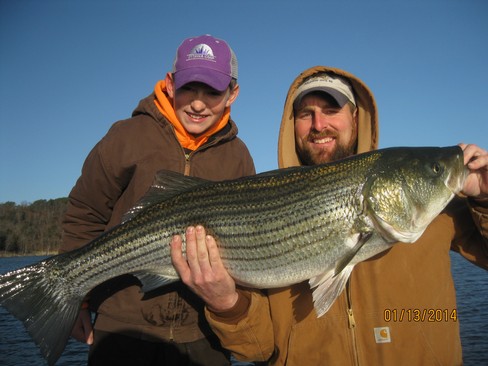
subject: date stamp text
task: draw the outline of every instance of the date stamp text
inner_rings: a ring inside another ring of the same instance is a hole
[[[455,322],[458,320],[457,313],[457,309],[400,309],[384,309],[384,321],[387,322]]]

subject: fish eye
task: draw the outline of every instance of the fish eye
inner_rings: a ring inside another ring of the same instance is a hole
[[[436,175],[441,173],[442,172],[442,168],[441,164],[437,163],[439,162],[434,162],[433,164],[432,162],[431,168],[432,170]]]

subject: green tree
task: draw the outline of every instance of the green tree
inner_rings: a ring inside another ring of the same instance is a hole
[[[13,202],[7,202],[0,205],[0,254],[9,255],[49,254],[55,252],[60,245],[62,236],[61,223],[62,218],[65,212],[68,200],[67,198],[59,198],[52,200],[38,200],[31,204],[24,204],[17,205]]]

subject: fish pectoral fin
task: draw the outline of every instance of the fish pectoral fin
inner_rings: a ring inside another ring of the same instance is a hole
[[[334,268],[318,276],[314,277],[309,280],[310,287],[313,291],[313,295],[314,307],[319,318],[326,313],[332,305],[335,300],[340,294],[344,288],[347,281],[354,267],[355,263],[351,264],[351,262],[363,245],[370,239],[373,234],[371,233],[353,235],[349,240],[350,242],[348,246],[352,248],[345,254],[343,258],[339,260]]]
[[[352,248],[341,260],[337,262],[334,273],[334,276],[336,276],[343,271],[346,266],[350,263],[357,253],[366,242],[371,238],[373,234],[370,231],[369,233],[361,234],[358,235],[356,244],[352,247]]]
[[[323,274],[310,279],[309,284],[313,292],[312,294],[315,309],[318,317],[320,317],[326,313],[343,290],[350,275],[354,267],[354,264],[345,266],[339,274],[335,274],[334,269]]]
[[[137,272],[132,274],[137,277],[140,281],[142,285],[141,290],[144,292],[148,292],[155,289],[174,282],[178,281],[180,278],[177,276],[171,276],[171,275],[149,272]]]

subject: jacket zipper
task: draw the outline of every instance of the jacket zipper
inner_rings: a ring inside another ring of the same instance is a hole
[[[191,165],[190,163],[192,152],[190,153],[186,153],[183,148],[182,146],[181,148],[184,154],[185,158],[184,175],[189,177],[190,173],[190,169]],[[175,319],[177,311],[178,303],[177,299],[175,299],[175,305],[174,303],[175,309],[173,310],[175,314],[170,326],[170,341],[173,342],[174,340],[174,330],[176,327],[176,321]]]
[[[186,152],[184,148],[183,148],[180,143],[180,147],[185,157],[184,175],[186,176],[190,176],[191,166],[191,160],[192,156],[195,152],[199,150],[199,148],[189,153]],[[175,325],[175,320],[173,319],[170,326],[170,341],[174,341],[174,330],[176,326]],[[170,124],[171,129],[176,140],[177,141],[178,141],[174,128],[174,126]]]
[[[214,141],[207,141],[206,143],[195,150],[188,153],[185,150],[180,143],[180,147],[185,157],[185,161],[184,174],[186,176],[190,176],[190,170],[191,166],[190,162],[191,158],[194,153],[202,148],[202,146],[207,147],[215,145],[217,143]],[[178,143],[179,144],[178,138],[177,138],[174,126],[170,123],[170,126],[173,133],[173,135]]]
[[[352,305],[351,286],[350,282],[352,278],[349,278],[346,284],[346,294],[347,308],[348,322],[348,326],[351,331],[351,335],[353,352],[353,357],[356,365],[360,365],[358,352],[357,345],[356,333],[355,329],[356,325]]]
[[[185,176],[189,176],[190,174],[190,168],[191,166],[190,162],[192,153],[185,153],[185,161],[184,174]]]
[[[170,123],[167,124],[169,124],[174,137],[180,147],[183,154],[185,158],[184,175],[189,177],[190,173],[190,168],[191,164],[190,163],[191,157],[194,152],[194,151],[187,153],[183,147],[181,145],[177,137],[174,126]]]

